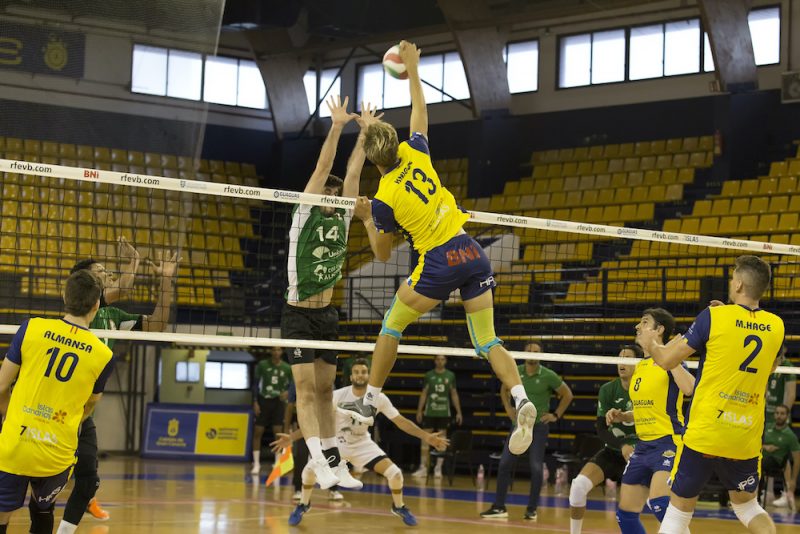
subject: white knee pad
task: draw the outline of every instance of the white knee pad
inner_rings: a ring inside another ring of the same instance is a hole
[[[310,467],[308,463],[307,463],[302,472],[301,477],[303,485],[309,486],[313,486],[316,482],[316,476],[314,472]]]
[[[402,471],[397,465],[393,464],[384,471],[383,475],[387,480],[390,488],[394,489],[398,489],[402,487],[404,481]]]
[[[746,527],[748,527],[749,523],[757,516],[761,514],[766,514],[766,512],[758,503],[755,498],[745,503],[741,504],[732,503],[732,507],[735,514],[742,524]]]
[[[586,507],[588,494],[594,486],[591,480],[587,477],[585,475],[579,474],[573,480],[570,487],[569,502],[571,507],[578,507],[576,508]]]

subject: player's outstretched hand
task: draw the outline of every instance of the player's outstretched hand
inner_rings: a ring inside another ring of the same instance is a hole
[[[426,439],[426,442],[440,452],[446,450],[450,443],[450,441],[443,435],[444,431],[429,434]]]
[[[358,218],[365,222],[367,222],[372,216],[371,207],[371,203],[367,196],[360,196],[356,198],[356,203],[354,209],[354,215]]]
[[[292,442],[290,434],[282,433],[278,433],[276,440],[270,443],[270,448],[273,452],[277,453],[286,448],[291,446]]]
[[[610,426],[612,423],[622,422],[622,411],[618,409],[612,408],[606,414],[606,424]]]
[[[377,106],[373,105],[368,102],[362,102],[361,109],[361,114],[350,114],[356,121],[362,131],[364,131],[372,124],[379,122],[384,115],[384,113],[377,114]]]
[[[139,258],[139,253],[133,245],[123,236],[119,236],[117,240],[118,242],[118,254],[121,259],[125,260],[132,261]]]
[[[176,253],[170,256],[169,251],[164,251],[161,258],[157,264],[151,260],[147,260],[148,265],[150,266],[154,274],[158,276],[172,278],[177,272],[179,263],[183,258]]]
[[[355,116],[347,112],[347,107],[350,98],[346,96],[343,103],[340,96],[335,96],[331,96],[326,103],[331,113],[331,117],[333,124],[343,126],[353,119]]]
[[[419,63],[421,51],[415,44],[404,40],[399,43],[399,54],[403,62],[407,69],[416,67]]]

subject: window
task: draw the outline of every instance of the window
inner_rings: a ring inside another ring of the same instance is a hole
[[[322,70],[319,87],[320,92],[325,92],[320,99],[319,114],[320,117],[330,117],[330,111],[325,102],[330,95],[341,95],[341,78],[336,76],[338,72],[338,68]],[[317,104],[317,73],[314,71],[307,71],[303,78],[309,109],[309,113],[313,113]],[[331,87],[330,91],[327,87]]]
[[[135,44],[133,50],[132,73],[132,85],[131,90],[134,92],[162,96],[166,96],[167,74],[167,61],[168,49]]]
[[[178,50],[170,50],[168,56],[167,79],[167,96],[200,101],[203,73],[202,54]]]
[[[661,77],[663,73],[664,40],[663,25],[658,25],[632,28],[630,32],[629,75],[629,80],[637,80]]]
[[[200,367],[199,362],[176,362],[175,373],[175,381],[181,383],[199,383],[200,379]]]
[[[539,54],[538,41],[528,41],[508,44],[504,50],[504,60],[507,65],[507,74],[509,89],[512,94],[525,92],[538,91],[538,70]]]
[[[260,109],[265,109],[267,105],[266,92],[260,72],[254,61],[215,56],[204,56],[199,53],[134,44],[131,79],[131,92],[193,100],[203,100],[211,103]]]
[[[463,65],[457,52],[420,57],[419,75],[423,81],[423,90],[427,103],[436,103],[453,99],[460,100],[470,98],[469,89]],[[385,73],[381,63],[361,65],[358,70],[358,92],[356,109],[360,109],[360,102],[365,101],[376,105],[381,109],[410,106],[410,94],[407,81],[395,79]],[[448,93],[452,98],[442,95],[442,91]]]
[[[703,55],[704,65],[704,72],[714,71],[715,67],[709,39],[708,34],[704,32],[704,51]]]
[[[749,13],[748,20],[754,51],[756,65],[765,65],[776,64],[780,62],[780,7],[773,7],[764,9],[754,10]]]
[[[207,361],[205,365],[205,370],[204,383],[206,388],[215,389],[225,389],[244,390],[249,389],[250,385],[248,367],[246,363],[230,362],[221,362]]]
[[[565,37],[561,39],[560,68],[559,87],[566,88],[622,81],[625,81],[625,52],[626,46],[625,29],[606,31]]]
[[[699,19],[684,20],[665,24],[664,57],[664,75],[667,76],[700,72],[700,26]]]

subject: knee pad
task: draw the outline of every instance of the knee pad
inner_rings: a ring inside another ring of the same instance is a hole
[[[466,314],[467,324],[471,340],[477,354],[483,357],[487,357],[491,348],[496,345],[502,345],[503,343],[496,335],[494,326],[493,313],[493,308],[486,308],[486,309],[471,313]]]
[[[666,512],[669,505],[669,496],[663,496],[656,498],[647,500],[647,504],[650,509],[659,521],[659,522],[663,522],[664,516]]]
[[[301,476],[303,485],[308,486],[313,486],[316,482],[316,475],[307,463],[302,472]]]
[[[100,478],[96,476],[82,477],[75,477],[73,493],[77,494],[88,501],[94,497],[100,484]]]
[[[387,480],[391,489],[398,489],[402,487],[404,481],[402,471],[397,465],[393,464],[385,470],[383,475]]]
[[[416,321],[423,313],[415,310],[401,301],[397,296],[395,296],[390,307],[385,314],[380,334],[392,337],[398,340],[400,340],[405,329],[408,325]]]
[[[737,517],[744,526],[748,527],[749,523],[757,516],[761,514],[766,514],[766,511],[760,506],[755,498],[742,504],[731,503],[734,512]]]
[[[52,534],[54,523],[54,503],[51,504],[49,508],[43,509],[39,509],[36,505],[36,499],[32,496],[29,502],[29,507],[31,524],[30,529],[30,534]]]
[[[569,502],[571,507],[581,508],[586,507],[588,494],[594,486],[593,482],[587,477],[585,475],[579,474],[573,480],[570,487]]]

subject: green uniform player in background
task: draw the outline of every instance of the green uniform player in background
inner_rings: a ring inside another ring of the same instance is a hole
[[[767,427],[774,422],[774,412],[776,407],[782,404],[789,407],[789,420],[791,420],[791,410],[796,399],[796,375],[773,373],[770,377],[767,384],[765,422]],[[792,363],[786,356],[787,348],[784,344],[781,349],[778,365],[784,366],[793,367]]]
[[[789,408],[784,405],[777,405],[774,410],[774,422],[766,425],[763,439],[762,460],[761,469],[763,473],[774,474],[783,471],[785,482],[785,490],[780,498],[771,503],[777,507],[787,507],[794,510],[795,506],[794,494],[797,480],[800,469],[800,442],[789,424]],[[773,479],[769,478],[767,489],[767,502],[771,501],[774,495],[774,491],[772,485]]]
[[[271,425],[274,436],[285,431],[283,424],[285,407],[287,402],[289,385],[292,381],[291,366],[283,358],[283,348],[273,346],[270,350],[270,357],[259,361],[254,370],[253,391],[254,398],[253,405],[255,420],[252,445],[253,463],[251,474],[256,475],[260,472],[261,443],[266,427]]]
[[[442,431],[447,432],[452,423],[453,416],[451,406],[455,411],[456,424],[461,425],[463,420],[460,401],[456,388],[456,381],[455,374],[446,368],[447,358],[443,355],[438,355],[434,357],[435,368],[426,373],[423,380],[423,389],[419,401],[416,419],[418,424],[429,433]],[[429,445],[422,440],[420,468],[412,475],[418,477],[426,477],[428,471]],[[443,457],[438,457],[434,472],[434,478],[442,478],[442,471]]]

